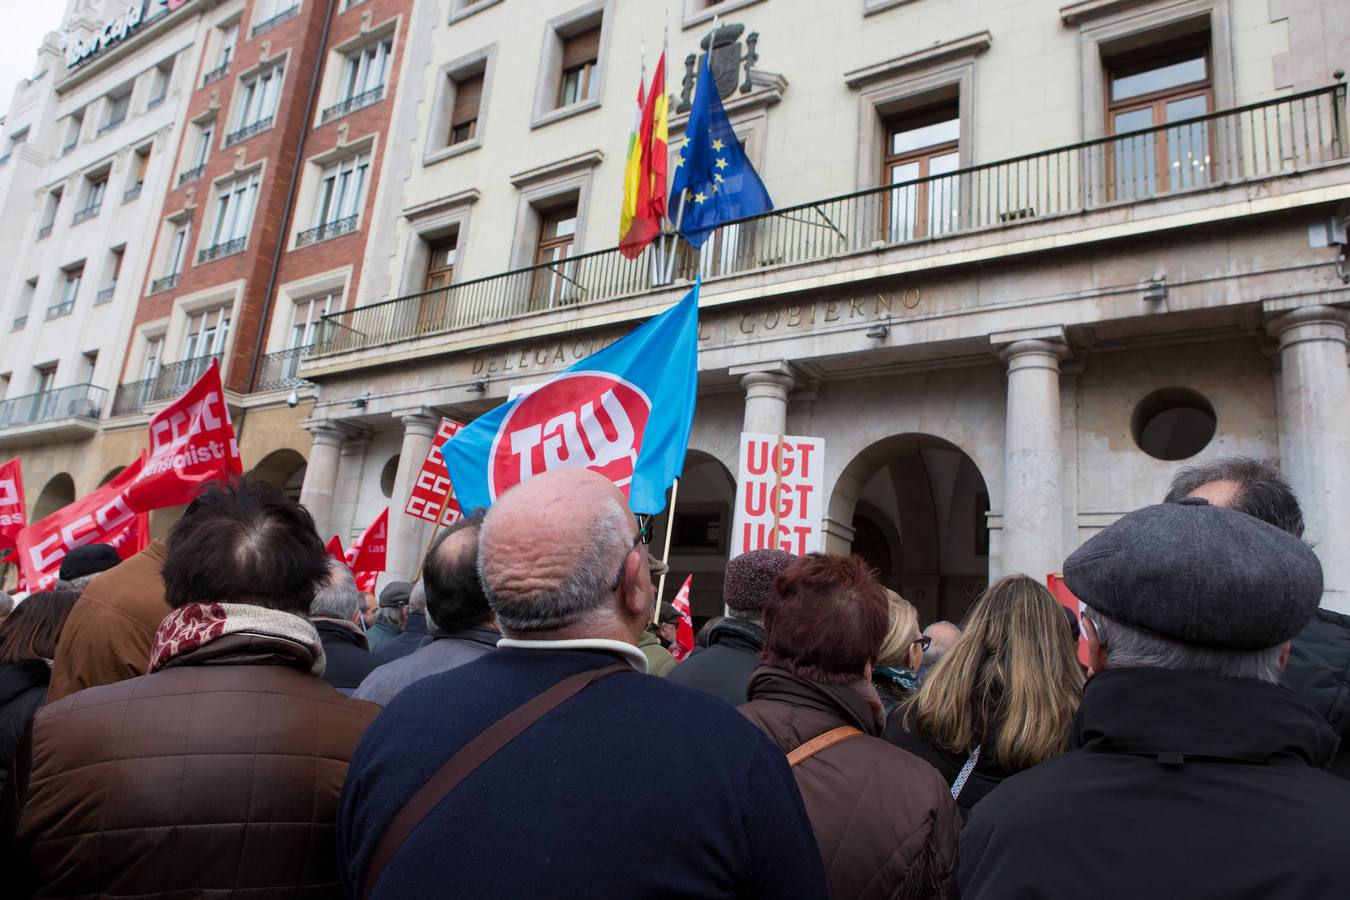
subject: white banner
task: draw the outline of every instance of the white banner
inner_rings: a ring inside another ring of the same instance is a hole
[[[776,548],[798,555],[822,551],[824,439],[814,437],[789,436],[742,433],[739,457],[736,501],[730,558],[755,549]]]

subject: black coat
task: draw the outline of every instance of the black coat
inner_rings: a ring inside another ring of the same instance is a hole
[[[765,633],[762,627],[750,621],[728,617],[715,624],[709,634],[709,647],[694,654],[670,671],[666,678],[674,683],[703,690],[734,706],[748,702],[747,687],[751,674],[760,665],[759,654],[765,642]]]
[[[967,762],[968,756],[951,754],[939,747],[928,737],[920,732],[907,730],[904,726],[904,710],[898,709],[888,717],[884,737],[893,744],[925,760],[939,772],[950,788]],[[982,746],[980,758],[967,780],[956,802],[964,817],[972,807],[990,793],[1006,778],[1013,774],[1004,770],[997,758],[994,741],[988,741]]]
[[[0,666],[0,793],[4,790],[5,781],[14,760],[20,740],[36,712],[45,702],[50,676],[50,668],[44,660],[23,660]]]
[[[1329,768],[1332,773],[1350,780],[1350,616],[1319,608],[1314,617],[1293,640],[1289,659],[1280,683],[1295,691],[1315,710],[1325,718],[1340,738],[1340,749]]]
[[[364,635],[340,622],[313,618],[313,623],[319,635],[326,659],[322,679],[349,697],[368,674],[383,662],[376,655],[368,650]]]
[[[403,657],[417,650],[429,636],[427,629],[427,614],[423,612],[409,614],[402,632],[397,636],[383,642],[374,651],[380,665]]]
[[[1328,898],[1347,896],[1346,848],[1350,846],[1350,785],[1322,770],[1336,750],[1337,738],[1321,717],[1289,689],[1261,682],[1149,668],[1123,668],[1106,671],[1089,680],[1066,754],[1006,780],[972,811],[959,850],[959,883],[962,900],[994,897],[1111,898]]]

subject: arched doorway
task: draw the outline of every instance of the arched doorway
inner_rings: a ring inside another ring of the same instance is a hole
[[[688,450],[674,513],[674,526],[671,543],[670,569],[663,598],[666,602],[672,599],[686,577],[692,575],[691,592],[691,610],[696,627],[708,618],[723,614],[722,584],[729,546],[732,512],[735,499],[735,484],[733,476],[717,458],[703,451]],[[655,524],[650,551],[658,559],[663,551],[668,516],[664,512]]]
[[[71,503],[76,499],[75,486],[72,476],[66,473],[60,473],[49,480],[39,494],[34,506],[31,521],[36,522],[67,505]]]
[[[888,437],[867,447],[844,468],[830,502],[829,519],[852,526],[851,550],[877,570],[883,582],[915,604],[923,624],[944,619],[958,622],[988,581],[989,549],[987,517],[989,497],[984,478],[972,459],[956,445],[931,435],[909,434]]]
[[[305,459],[299,452],[289,449],[281,449],[270,453],[249,472],[251,478],[280,488],[292,499],[298,502],[307,464]]]

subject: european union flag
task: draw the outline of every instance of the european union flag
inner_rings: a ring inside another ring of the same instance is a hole
[[[709,54],[705,54],[700,69],[684,142],[680,149],[672,185],[669,208],[677,211],[680,193],[687,189],[679,230],[691,246],[701,247],[713,229],[724,223],[772,210],[774,206],[762,182],[745,155],[728,120],[709,66]]]

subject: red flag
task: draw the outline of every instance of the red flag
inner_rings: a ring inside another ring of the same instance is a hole
[[[346,553],[343,549],[339,535],[334,534],[326,546],[326,550],[330,558],[346,563]]]
[[[677,627],[677,641],[670,649],[677,660],[682,660],[694,649],[695,641],[689,602],[692,578],[692,574],[687,577],[671,604],[680,615],[680,621]]]
[[[358,589],[373,594],[378,574],[386,570],[386,558],[388,507],[386,507],[372,523],[357,539],[346,552],[346,561],[356,578]]]
[[[218,363],[214,360],[206,372],[184,395],[154,416],[149,423],[149,454],[139,476],[127,490],[127,501],[137,512],[190,503],[203,483],[243,473],[235,434],[224,398]]]
[[[1047,586],[1058,602],[1070,611],[1079,622],[1080,626],[1080,635],[1077,651],[1079,661],[1085,666],[1090,664],[1085,630],[1081,626],[1082,617],[1081,604],[1078,598],[1070,591],[1061,574],[1053,573],[1047,575]]]
[[[0,548],[15,548],[17,533],[26,526],[26,509],[23,488],[20,459],[16,458],[0,466]]]
[[[144,469],[144,454],[138,460],[100,488],[37,522],[22,529],[16,536],[20,573],[29,591],[48,590],[56,584],[61,563],[68,552],[76,547],[94,543],[112,544],[124,560],[148,544],[148,516],[132,509],[126,493]]]
[[[664,88],[665,58],[664,51],[660,57],[642,107],[642,116],[638,126],[636,145],[630,153],[629,168],[635,164],[637,169],[637,190],[631,223],[621,237],[619,249],[626,258],[636,258],[644,247],[660,233],[662,219],[666,212],[666,193],[668,122],[668,98]]]

